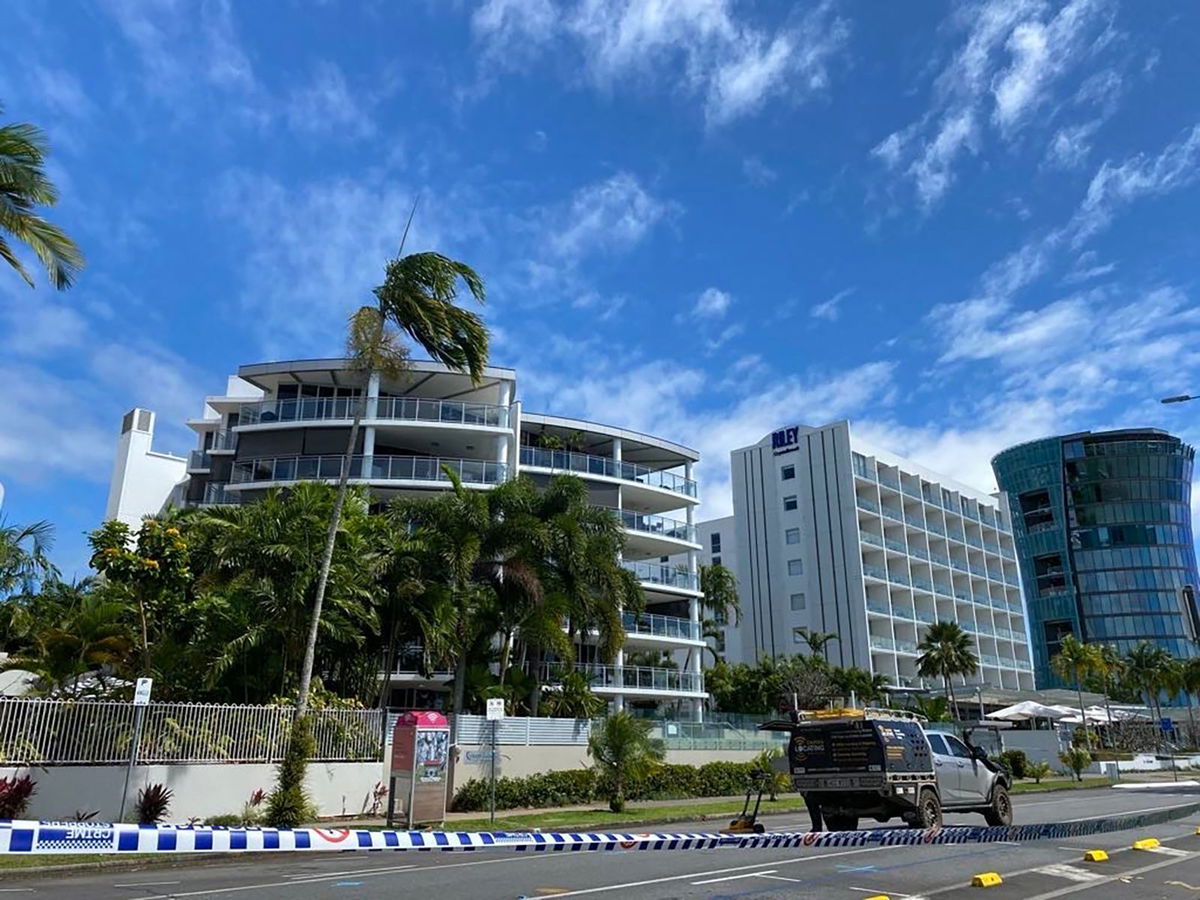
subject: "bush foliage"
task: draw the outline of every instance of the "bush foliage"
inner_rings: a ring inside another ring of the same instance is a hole
[[[630,780],[624,794],[628,800],[679,799],[741,795],[746,791],[754,764],[717,761],[699,767],[664,763],[645,777]],[[523,777],[501,777],[496,782],[496,809],[543,808],[596,802],[608,799],[609,793],[597,772],[590,768],[541,773]],[[455,811],[481,811],[489,808],[489,783],[487,779],[470,779],[455,793],[452,806]]]
[[[17,819],[22,817],[25,813],[32,797],[36,792],[36,784],[28,774],[21,777],[0,778],[0,819]]]
[[[1028,777],[1029,762],[1026,754],[1023,750],[1015,749],[1009,749],[999,754],[997,758],[998,763],[1015,779],[1023,779]]]

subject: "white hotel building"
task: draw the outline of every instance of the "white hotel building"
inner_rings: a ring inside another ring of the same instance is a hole
[[[525,411],[518,399],[516,372],[489,366],[479,384],[434,362],[418,362],[395,384],[375,377],[366,388],[366,413],[351,471],[351,482],[368,486],[374,502],[383,503],[397,496],[421,496],[450,487],[442,466],[453,469],[467,486],[483,491],[520,474],[544,483],[555,473],[570,472],[586,481],[592,503],[612,509],[624,524],[627,540],[622,564],[637,574],[646,594],[647,612],[639,617],[625,614],[626,648],[611,665],[598,660],[593,645],[578,647],[578,666],[594,676],[593,689],[619,706],[634,701],[674,702],[698,718],[706,695],[702,677],[697,545],[693,518],[699,495],[692,471],[699,454],[672,441],[608,425]],[[267,490],[306,480],[337,481],[360,383],[340,359],[275,362],[242,366],[223,394],[205,398],[202,416],[187,423],[197,434],[196,449],[185,459],[151,451],[155,417],[149,410],[133,410],[123,422],[106,515],[137,525],[142,517],[170,505],[200,506],[253,501]],[[408,654],[391,674],[393,706],[420,706],[444,700],[445,676],[421,680]],[[624,665],[626,652],[667,652],[678,667]],[[683,564],[663,564],[666,557],[677,557]]]
[[[726,626],[723,655],[729,662],[751,662],[763,656],[807,652],[801,629],[838,634],[839,639],[826,646],[829,661],[837,666],[861,666],[899,686],[940,688],[940,684],[917,676],[917,646],[931,622],[953,620],[970,633],[981,664],[978,675],[961,681],[1008,690],[1032,690],[1034,685],[1023,604],[1008,506],[1003,497],[985,494],[896,455],[869,446],[853,436],[848,421],[818,427],[792,426],[731,453],[734,516],[699,524],[703,562],[718,557],[737,574],[743,617],[740,627]]]

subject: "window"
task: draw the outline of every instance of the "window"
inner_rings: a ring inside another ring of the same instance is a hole
[[[942,735],[934,733],[927,733],[927,738],[933,753],[943,755],[950,755],[946,746]]]
[[[785,540],[788,545],[800,544],[800,529],[796,528],[788,528],[785,533]]]
[[[1045,646],[1047,657],[1052,657],[1059,652],[1063,637],[1074,634],[1074,626],[1070,620],[1052,620],[1044,622],[1044,630]]]
[[[721,565],[721,557],[718,555],[711,558],[711,565]]]
[[[783,497],[783,506],[786,511],[795,511],[798,507],[798,502],[796,494]]]
[[[790,595],[790,607],[792,611],[801,611],[806,609],[806,601],[804,593],[794,593]]]
[[[798,576],[803,574],[803,567],[801,559],[790,559],[787,564],[788,574],[791,576]]]
[[[788,465],[781,468],[781,476],[782,480],[791,480],[795,478],[795,465]]]
[[[806,643],[805,628],[801,627],[793,628],[793,639],[795,644],[802,644]]]
[[[721,536],[719,532],[715,532],[710,535],[710,545],[712,553],[721,553]]]
[[[968,759],[972,758],[969,749],[957,738],[951,735],[943,735],[944,739],[949,748],[951,755],[961,758]]]
[[[1042,489],[1024,493],[1019,496],[1018,503],[1027,531],[1039,530],[1044,527],[1049,527],[1053,525],[1054,519],[1048,490]]]
[[[670,557],[665,555],[660,557],[660,563],[664,563],[664,564],[669,562]]]

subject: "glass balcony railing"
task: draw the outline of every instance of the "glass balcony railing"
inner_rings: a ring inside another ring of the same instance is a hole
[[[900,639],[894,640],[895,649],[897,652],[915,655],[918,653],[917,643],[912,641]]]
[[[208,482],[205,486],[202,502],[203,505],[239,505],[242,501],[241,493],[227,491],[225,483]]]
[[[960,542],[965,542],[965,533],[961,530],[948,528],[946,531],[946,535],[951,538]]]
[[[651,614],[638,615],[626,611],[623,615],[623,627],[627,634],[642,635],[694,641],[699,641],[701,637],[700,625],[684,618]]]
[[[211,467],[211,459],[208,451],[196,450],[192,450],[189,454],[187,468],[190,471],[208,471]]]
[[[656,515],[649,515],[641,514],[628,510],[619,510],[609,507],[610,511],[620,518],[625,528],[639,532],[662,536],[692,543],[696,543],[696,534],[695,527],[685,522]]]
[[[999,658],[993,655],[984,654],[980,654],[979,658],[983,664],[995,667],[1000,667],[1000,662]]]
[[[943,527],[939,522],[930,519],[926,519],[926,528],[931,532],[941,536],[945,536],[945,531]]]
[[[869,641],[871,649],[888,650],[895,650],[895,641],[887,637],[872,635]]]
[[[937,617],[935,613],[930,611],[918,609],[916,612],[915,618],[920,622],[927,624],[933,624],[937,621]]]
[[[887,603],[876,600],[867,600],[867,607],[868,611],[879,614],[889,616],[892,614]]]
[[[520,461],[522,466],[588,474],[621,479],[696,497],[697,489],[695,481],[671,472],[651,469],[646,467],[605,457],[573,452],[522,446],[520,450]]]
[[[884,547],[884,539],[882,536],[869,532],[861,532],[861,541],[878,547]]]
[[[979,549],[983,549],[983,544],[982,540],[971,535],[966,535],[966,543]]]
[[[907,483],[902,483],[901,491],[906,495],[919,500],[922,499],[920,490],[917,488]]]
[[[452,458],[403,456],[380,456],[366,457],[358,455],[350,458],[350,478],[377,481],[424,481],[447,482],[451,481],[443,467],[450,469],[466,484],[499,484],[507,479],[507,464],[490,461]],[[340,475],[344,457],[339,455],[278,457],[235,461],[231,475],[231,484],[263,483],[337,479]]]
[[[591,677],[592,689],[602,688],[683,693],[704,693],[704,682],[702,674],[667,668],[631,666],[616,666],[583,663],[575,665],[574,669]],[[542,679],[550,684],[561,674],[557,666],[543,666]]]
[[[882,514],[892,519],[898,521],[903,521],[903,514],[901,510],[887,505],[882,505]]]
[[[880,513],[880,507],[876,502],[860,495],[856,497],[856,502],[858,507],[865,510],[876,513]]]
[[[959,600],[967,602],[971,602],[971,596],[970,592],[959,589],[955,589],[953,593],[955,597]]]
[[[904,515],[904,521],[912,526],[924,529],[924,520],[923,516],[913,513],[906,512]]]
[[[953,596],[953,590],[951,586],[940,583],[935,583],[935,592],[939,595],[948,597]]]
[[[888,571],[888,581],[905,585],[911,584],[907,573],[896,570],[896,571]]]
[[[415,422],[445,423],[494,427],[508,427],[509,412],[507,407],[467,402],[406,397],[380,397],[373,401],[354,397],[306,398],[261,401],[241,404],[238,411],[240,426],[277,422],[334,420],[349,420],[354,417],[357,404],[364,402],[364,418],[375,420]],[[374,415],[369,415],[372,402],[376,405]]]
[[[934,587],[932,581],[918,576],[912,576],[912,587],[925,591],[929,593],[933,593]]]
[[[893,608],[895,617],[911,620],[915,618],[915,612],[913,607],[896,603]]]
[[[654,563],[640,562],[625,562],[621,565],[627,570],[633,572],[641,582],[695,591],[699,589],[698,577],[684,570],[680,570],[671,566]]]
[[[903,554],[907,555],[908,549],[905,542],[889,538],[885,538],[884,543],[886,547]]]
[[[864,575],[885,581],[888,579],[887,572],[884,568],[876,565],[864,564],[863,569]]]
[[[909,546],[908,553],[912,556],[919,559],[927,560],[930,558],[928,551],[921,547],[913,546]]]
[[[231,451],[236,448],[237,440],[237,435],[235,431],[223,430],[214,433],[213,439],[209,451]]]

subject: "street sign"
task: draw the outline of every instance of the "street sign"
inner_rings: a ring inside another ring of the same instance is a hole
[[[499,762],[499,754],[497,750],[479,749],[467,750],[465,753],[465,761],[470,764],[478,764]]]
[[[144,706],[148,705],[150,701],[153,679],[148,677],[137,678],[133,701],[133,705],[138,706]]]
[[[1173,729],[1173,723],[1171,718],[1167,717],[1162,717],[1160,720],[1160,729],[1165,733],[1170,733]]]
[[[505,716],[504,700],[501,698],[492,698],[486,700],[486,720],[491,721],[496,721],[503,720]]]

